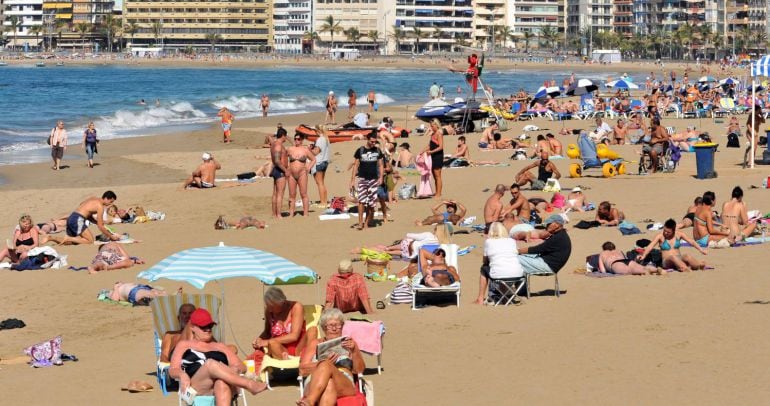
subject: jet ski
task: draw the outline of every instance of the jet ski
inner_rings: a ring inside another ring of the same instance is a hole
[[[442,100],[436,99],[424,105],[416,112],[415,117],[423,121],[428,122],[434,119],[438,119],[441,123],[457,123],[463,121],[464,118],[468,118],[471,122],[488,117],[489,113],[480,109],[481,105],[476,101],[465,102],[460,99],[455,101],[455,103],[449,104]]]

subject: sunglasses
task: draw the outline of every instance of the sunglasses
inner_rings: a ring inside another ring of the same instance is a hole
[[[210,325],[201,327],[199,326],[200,329],[205,332],[211,332],[213,330],[214,326],[214,324],[212,324]]]
[[[301,138],[294,138],[295,141],[300,141],[303,139]]]

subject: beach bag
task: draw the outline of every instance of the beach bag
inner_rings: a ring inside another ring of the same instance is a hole
[[[330,209],[335,210],[335,214],[338,210],[340,212],[344,212],[346,208],[345,198],[343,197],[334,197],[331,202],[330,205]]]
[[[390,304],[410,304],[412,301],[412,289],[411,285],[407,282],[401,281],[395,286],[390,295]]]
[[[24,349],[25,354],[31,357],[30,363],[34,366],[42,366],[59,365],[62,363],[61,358],[61,351],[62,337],[58,336],[54,338],[31,346]]]
[[[398,190],[398,197],[402,200],[412,199],[416,197],[417,192],[416,185],[407,183],[401,186]]]
[[[727,148],[739,148],[740,144],[738,135],[734,133],[730,133],[729,135],[728,133],[728,141],[726,145]]]
[[[237,174],[236,176],[238,180],[245,180],[252,179],[256,177],[256,173],[254,172],[247,172],[245,173]]]

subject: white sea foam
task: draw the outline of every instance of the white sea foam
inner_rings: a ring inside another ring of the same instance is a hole
[[[103,117],[95,123],[100,136],[108,138],[127,132],[133,132],[144,129],[180,124],[190,124],[199,123],[211,120],[204,112],[194,108],[192,104],[188,102],[177,102],[166,106],[152,107],[142,110],[119,110],[112,115]]]

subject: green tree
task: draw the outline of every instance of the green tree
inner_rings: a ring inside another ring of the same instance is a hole
[[[540,28],[539,32],[540,36],[545,43],[546,47],[550,49],[555,42],[558,42],[558,31],[555,26],[549,25],[545,25]]]
[[[324,20],[324,22],[320,30],[321,33],[327,32],[330,34],[331,44],[331,48],[334,48],[334,34],[339,33],[343,31],[339,21],[335,21],[334,16],[328,15]]]
[[[354,44],[358,44],[357,43],[362,36],[358,28],[354,27],[352,27],[344,31],[344,33],[349,41],[353,42]]]
[[[510,27],[504,25],[502,26],[497,26],[495,34],[495,42],[499,44],[504,48],[506,48],[507,44],[511,39],[513,32]]]
[[[420,42],[421,40],[429,38],[431,34],[429,32],[425,31],[424,31],[418,27],[413,27],[412,35],[415,40],[413,52],[415,53],[419,53],[420,51]]]
[[[310,41],[311,47],[311,52],[312,54],[315,48],[315,41],[320,40],[320,37],[317,31],[306,31],[303,35],[303,39],[309,41]]]
[[[431,36],[436,40],[434,51],[435,50],[441,51],[441,41],[440,41],[444,36],[444,32],[442,28],[440,27],[435,26],[434,28],[433,26],[433,32]]]
[[[153,22],[150,27],[155,39],[155,44],[157,45],[162,41],[163,35],[163,28],[164,30],[163,23],[159,20],[154,22]]]
[[[370,40],[379,48],[379,32],[376,30],[371,30],[366,33],[366,37]]]
[[[17,42],[17,33],[19,28],[21,24],[17,15],[11,15],[8,19],[9,24],[6,28],[6,32],[7,31],[11,32],[13,37],[13,44],[12,48],[18,45]]]
[[[400,26],[396,25],[394,25],[392,34],[390,34],[390,37],[395,41],[396,45],[396,54],[400,53],[400,46],[402,42],[403,41],[407,38],[407,34]]]
[[[35,36],[36,42],[40,43],[39,42],[38,39],[41,33],[43,32],[44,28],[42,25],[37,25],[30,27],[29,32]],[[42,46],[38,45],[40,51],[41,49],[42,51]]]
[[[223,40],[222,36],[218,33],[207,33],[205,36],[206,40],[210,43],[210,53],[212,54],[214,53],[216,44]]]
[[[138,24],[133,22],[129,22],[123,25],[123,33],[127,34],[131,37],[132,47],[134,44],[134,36],[136,32],[138,32],[139,28],[140,28]]]
[[[111,14],[107,14],[100,25],[102,33],[104,33],[107,38],[108,49],[109,53],[113,51],[113,47],[114,39],[116,35],[120,28],[120,21]]]
[[[81,40],[83,53],[85,53],[85,35],[92,31],[92,26],[90,23],[86,22],[79,22],[75,24],[75,30],[79,35]]]
[[[524,31],[523,33],[523,37],[525,44],[525,53],[529,53],[529,44],[530,42],[535,36],[536,35],[529,31]]]

